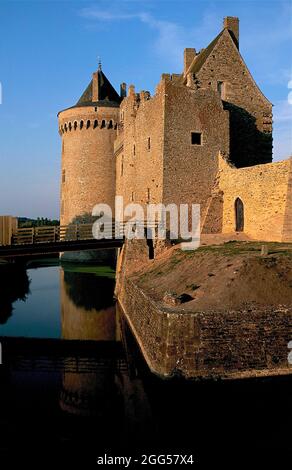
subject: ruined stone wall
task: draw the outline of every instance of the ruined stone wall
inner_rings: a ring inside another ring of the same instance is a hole
[[[255,309],[251,311],[203,312],[197,314],[176,312],[151,299],[130,279],[125,277],[118,297],[130,326],[139,344],[147,363],[154,372],[166,376],[178,371],[187,377],[241,377],[263,375],[271,375],[279,373],[291,373],[288,362],[288,343],[291,339],[291,332],[292,310],[283,308],[273,309]]]
[[[69,109],[59,113],[59,129],[62,140],[61,206],[61,225],[68,225],[75,217],[87,213],[91,213],[94,206],[98,203],[107,203],[114,209],[115,181],[114,140],[116,135],[116,129],[119,118],[119,108],[87,106]]]
[[[271,162],[272,158],[272,105],[260,91],[237,49],[228,31],[224,30],[220,38],[206,61],[195,77],[202,88],[212,88],[217,91],[219,81],[223,82],[222,91],[222,98],[225,102],[226,108],[230,110],[230,143],[231,159],[234,164],[239,167],[262,163]],[[199,54],[196,60],[200,60]]]
[[[222,222],[222,229],[223,233],[230,233],[235,231],[235,202],[236,198],[241,198],[244,206],[244,233],[254,239],[270,241],[292,241],[292,160],[290,159],[279,162],[240,169],[232,168],[220,157],[219,184],[220,191],[223,191]]]
[[[223,110],[222,103],[217,93],[212,90],[196,90],[186,86],[178,85],[169,80],[166,84],[165,91],[166,96],[165,109],[165,134],[164,155],[163,200],[166,204],[171,203],[201,204],[201,214],[204,214],[209,196],[218,170],[218,160],[217,156],[219,151],[228,155],[229,151],[229,113]],[[201,145],[193,145],[191,139],[191,132],[201,133]]]
[[[116,168],[116,194],[124,197],[125,204],[132,202],[138,203],[145,207],[147,203],[154,203],[161,202],[162,198],[162,178],[163,156],[164,124],[164,93],[162,88],[158,89],[155,96],[151,97],[146,91],[136,95],[133,87],[130,87],[129,95],[121,104],[121,124],[115,144]]]

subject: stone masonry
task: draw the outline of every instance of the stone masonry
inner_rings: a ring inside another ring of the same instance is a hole
[[[272,105],[259,89],[239,52],[239,18],[227,17],[224,21],[222,30],[206,48],[198,52],[193,48],[186,48],[184,54],[184,71],[180,74],[163,74],[153,97],[147,90],[136,93],[133,84],[129,88],[127,97],[126,85],[122,82],[120,95],[115,91],[100,67],[76,105],[59,113],[59,131],[62,138],[61,213],[61,223],[65,225],[75,221],[81,216],[92,212],[93,207],[99,203],[108,203],[114,212],[114,195],[123,196],[125,204],[140,203],[145,209],[149,203],[160,204],[200,204],[202,232],[207,233],[234,232],[239,229],[235,205],[240,198],[242,219],[240,229],[252,237],[265,240],[288,241],[292,239],[292,225],[290,221],[290,207],[292,200],[292,182],[289,162],[272,163]]]

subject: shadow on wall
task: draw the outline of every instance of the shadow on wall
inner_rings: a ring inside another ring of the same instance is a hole
[[[30,293],[29,289],[30,281],[28,277],[27,272],[24,266],[14,265],[10,265],[0,266],[0,324],[5,324],[9,318],[12,314],[13,310],[13,306],[12,304],[18,300],[26,301],[27,298]]]
[[[230,162],[238,168],[272,162],[272,133],[270,132],[265,133],[259,130],[257,126],[255,117],[242,108],[228,102],[224,102],[224,109],[228,110],[230,114]]]

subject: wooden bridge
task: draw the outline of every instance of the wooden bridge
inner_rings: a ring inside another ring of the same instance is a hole
[[[10,238],[8,243],[0,245],[0,258],[9,258],[17,256],[48,254],[70,251],[75,251],[109,249],[119,248],[123,245],[127,230],[135,231],[139,226],[141,230],[155,228],[155,224],[147,224],[143,222],[117,222],[115,223],[107,223],[100,226],[101,230],[102,238],[94,238],[93,233],[93,224],[72,224],[65,226],[45,226],[29,228],[19,228],[14,230]]]

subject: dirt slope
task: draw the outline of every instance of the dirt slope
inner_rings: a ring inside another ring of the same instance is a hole
[[[270,255],[260,256],[260,244],[241,242],[225,244],[221,246],[206,246],[192,252],[183,252],[177,249],[172,249],[154,262],[147,268],[135,275],[137,281],[154,299],[162,301],[166,292],[172,291],[179,295],[185,293],[190,295],[194,299],[180,305],[179,309],[183,308],[189,311],[205,311],[209,310],[246,308],[258,305],[262,306],[273,305],[292,306],[292,248],[279,244],[268,244]]]

